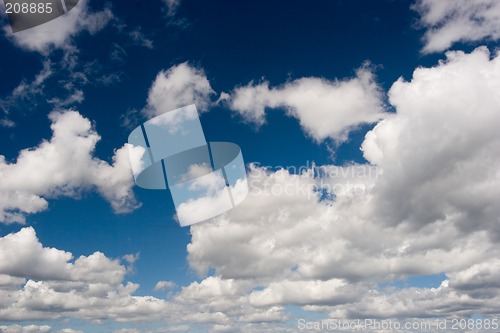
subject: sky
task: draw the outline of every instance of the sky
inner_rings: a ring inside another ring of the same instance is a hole
[[[500,2],[495,0],[207,1],[182,0],[108,1],[81,0],[69,13],[33,29],[12,33],[3,3],[0,7],[0,332],[14,333],[315,332],[343,331],[330,324],[364,321],[418,325],[385,331],[499,331],[500,319],[500,77]],[[180,227],[170,191],[140,189],[134,182],[127,143],[129,132],[149,119],[191,104],[196,105],[207,142],[228,141],[240,146],[246,166],[249,193],[242,204],[215,218],[187,227]],[[459,327],[460,320],[467,320],[468,327]]]

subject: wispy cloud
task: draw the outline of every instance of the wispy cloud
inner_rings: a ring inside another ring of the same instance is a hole
[[[426,0],[418,0],[412,8],[421,14],[420,25],[427,29],[424,38],[425,45],[423,49],[423,53],[429,53],[443,51],[451,47],[454,43],[461,42],[477,42],[485,40],[496,40],[500,39],[500,2],[493,0],[442,0],[438,1]]]

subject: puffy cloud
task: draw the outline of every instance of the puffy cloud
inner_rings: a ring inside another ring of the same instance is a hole
[[[222,95],[221,99],[226,101],[231,109],[240,114],[246,120],[261,126],[265,121],[265,108],[284,108],[287,114],[298,119],[302,127],[308,135],[318,142],[329,137],[339,142],[345,141],[350,130],[362,124],[373,123],[384,117],[380,89],[374,80],[373,72],[366,66],[359,69],[354,78],[331,81],[326,79],[311,77],[297,79],[274,88],[270,88],[268,81],[257,84],[251,82],[246,86],[236,88],[230,95],[226,94]]]
[[[190,327],[187,325],[180,325],[176,326],[173,326],[160,329],[157,331],[158,333],[177,332],[185,332],[189,331]]]
[[[73,257],[70,253],[51,248],[45,248],[39,243],[33,228],[29,227],[23,229],[17,233],[8,235],[0,239],[0,272],[8,276],[21,277],[32,277],[36,279],[50,278],[55,279],[64,278],[68,278],[68,272],[66,268],[67,262]],[[17,260],[11,260],[14,256]]]
[[[50,326],[46,325],[41,326],[33,325],[22,326],[18,325],[11,325],[7,326],[0,326],[0,330],[1,332],[10,333],[48,333],[52,332],[52,330]]]
[[[150,296],[133,296],[139,285],[124,281],[127,270],[118,260],[113,260],[98,252],[72,260],[72,254],[58,249],[43,247],[32,228],[25,228],[20,231],[0,238],[0,258],[2,258],[0,268],[0,281],[5,281],[7,277],[15,280],[3,285],[0,289],[0,321],[44,320],[70,317],[82,319],[127,321],[161,319],[174,309],[164,301]],[[18,332],[32,332],[24,330]]]
[[[387,116],[367,135],[362,145],[364,156],[372,165],[328,166],[314,167],[295,174],[282,170],[274,172],[250,165],[248,178],[251,191],[245,202],[209,223],[191,226],[192,240],[188,246],[189,264],[200,275],[213,274],[182,288],[167,301],[148,296],[133,296],[139,285],[123,282],[127,268],[97,252],[72,261],[71,254],[60,250],[44,248],[29,229],[4,237],[0,243],[0,253],[8,257],[10,248],[24,246],[45,265],[29,265],[29,259],[21,252],[14,263],[0,262],[0,318],[8,320],[73,317],[94,320],[166,320],[187,330],[185,324],[210,325],[212,331],[269,332],[287,331],[288,305],[302,306],[305,311],[323,312],[334,318],[419,318],[481,315],[497,315],[500,303],[498,229],[499,148],[498,115],[500,99],[499,55],[491,57],[486,49],[480,48],[470,54],[452,52],[435,67],[416,69],[410,82],[399,79],[389,91],[390,102],[398,112]],[[382,287],[384,283],[417,275],[428,275],[446,273],[446,279],[436,288]],[[63,278],[55,280],[43,270],[46,265]],[[161,280],[158,289],[170,283]],[[162,331],[176,330],[170,326]],[[86,143],[87,135],[79,138]],[[95,140],[86,145],[93,147]]]
[[[136,329],[132,328],[122,328],[124,329],[117,330],[112,333],[140,333],[140,331]]]
[[[2,180],[0,187],[0,220],[7,223],[17,222],[23,223],[26,214],[39,212],[47,208],[48,204],[46,198],[53,198],[61,196],[77,197],[82,191],[94,188],[105,198],[110,202],[115,212],[122,213],[132,210],[138,207],[132,191],[133,181],[127,149],[123,147],[115,151],[112,165],[93,156],[94,149],[100,137],[92,128],[90,121],[75,111],[53,112],[49,115],[52,122],[51,128],[53,133],[50,140],[44,140],[36,147],[22,150],[19,154],[15,163],[9,163],[0,154],[0,176]]]
[[[498,262],[499,210],[497,203],[500,197],[499,121],[500,99],[500,55],[491,56],[486,48],[480,48],[471,53],[451,52],[433,68],[416,68],[411,81],[397,80],[390,89],[389,100],[397,112],[380,121],[367,135],[362,145],[364,156],[372,165],[323,166],[295,174],[282,170],[275,172],[251,166],[248,178],[251,190],[244,203],[210,222],[191,226],[192,240],[188,247],[190,266],[201,275],[213,271],[214,275],[183,289],[177,299],[193,299],[213,314],[221,312],[227,316],[220,325],[231,326],[258,313],[278,309],[282,321],[286,316],[283,306],[295,304],[308,311],[327,311],[333,318],[422,318],[446,316],[497,315],[500,298]],[[443,274],[447,277],[438,288],[382,287],[385,282],[405,279],[410,276]],[[365,172],[363,176],[348,169],[377,168],[377,173]]]
[[[149,90],[147,105],[143,110],[144,114],[149,117],[153,117],[178,108],[192,104],[196,104],[197,108],[200,112],[207,111],[211,103],[210,98],[214,93],[206,76],[203,70],[190,66],[187,62],[173,66],[167,70],[159,73]]]
[[[487,48],[478,48],[473,53],[447,52],[447,59],[434,68],[417,68],[410,83],[400,79],[389,90],[389,98],[398,113],[380,122],[374,129],[367,134],[362,146],[365,158],[384,170],[384,175],[376,185],[373,203],[374,216],[379,216],[383,223],[395,224],[405,222],[418,227],[438,221],[452,221],[464,234],[488,229],[493,237],[500,237],[499,219],[500,209],[497,203],[500,193],[500,136],[498,130],[500,123],[500,58],[497,54],[491,59]]]
[[[158,281],[155,286],[154,289],[156,291],[163,291],[168,289],[172,289],[176,287],[176,286],[175,282],[171,281]]]
[[[113,17],[111,10],[107,8],[97,12],[90,12],[88,4],[88,0],[80,0],[77,6],[65,14],[53,20],[46,23],[30,29],[18,32],[14,34],[9,26],[5,26],[4,30],[8,37],[17,45],[25,49],[42,53],[49,53],[52,49],[63,48],[68,44],[71,38],[84,31],[93,34],[105,27]]]
[[[296,305],[319,304],[345,303],[351,301],[356,297],[357,291],[353,290],[352,286],[340,279],[333,279],[326,281],[319,280],[315,281],[311,280],[307,281],[295,281],[285,280],[270,283],[268,287],[262,290],[254,291],[250,294],[249,299],[250,303],[257,306],[270,305],[287,305],[292,304]]]
[[[428,53],[442,51],[447,49],[457,42],[474,42],[484,40],[498,40],[500,37],[500,3],[495,0],[442,0],[438,1],[428,0],[418,0],[413,7],[422,16],[420,22],[427,30],[424,37],[425,45],[422,52]]]

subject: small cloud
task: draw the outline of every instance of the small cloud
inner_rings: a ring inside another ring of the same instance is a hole
[[[139,46],[143,46],[147,48],[152,49],[154,48],[153,42],[151,39],[147,38],[145,34],[142,32],[140,27],[138,27],[130,32],[129,35],[134,43],[134,44]]]
[[[126,269],[128,274],[134,273],[135,271],[135,264],[139,258],[140,256],[140,252],[138,252],[134,254],[128,254],[123,256],[122,258],[128,265]]]
[[[175,16],[179,7],[181,3],[181,1],[179,0],[164,0],[164,1],[166,8],[166,12],[167,16],[172,17],[170,16]]]
[[[172,281],[158,281],[154,288],[154,291],[164,291],[168,289],[172,289],[176,287],[176,284]]]

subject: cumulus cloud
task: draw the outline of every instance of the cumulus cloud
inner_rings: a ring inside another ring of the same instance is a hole
[[[425,45],[422,52],[429,53],[442,51],[450,48],[455,42],[475,42],[483,40],[498,40],[500,37],[500,3],[495,0],[442,0],[438,1],[428,0],[418,0],[413,7],[421,15],[420,24],[427,29],[424,37]]]
[[[133,296],[139,285],[124,281],[128,269],[117,260],[108,258],[102,253],[96,252],[88,256],[81,256],[74,261],[72,254],[58,249],[44,247],[39,241],[33,228],[29,227],[0,238],[0,276],[7,276],[15,278],[21,277],[25,280],[18,285],[11,284],[7,287],[0,288],[0,321],[44,320],[70,317],[83,319],[100,320],[110,319],[120,321],[149,320],[153,318],[158,320],[172,310],[165,301],[149,296]],[[32,332],[24,328],[21,332]]]
[[[150,296],[138,296],[134,295],[140,285],[125,280],[128,269],[117,259],[111,259],[99,251],[87,256],[83,255],[75,259],[71,253],[54,248],[49,248],[40,243],[33,228],[29,227],[0,238],[0,321],[21,321],[78,319],[97,322],[110,321],[123,323],[128,322],[147,322],[166,323],[163,327],[148,332],[180,332],[189,331],[190,327],[187,323],[195,323],[208,328],[227,325],[232,321],[231,317],[221,312],[230,305],[224,297],[237,298],[244,286],[239,282],[223,281],[219,278],[209,278],[199,283],[195,282],[186,287],[169,301]],[[253,310],[247,305],[244,310],[234,309],[234,316],[246,316],[248,322],[266,321],[277,319],[279,315],[284,316],[280,307]],[[54,332],[50,326],[27,326],[11,325],[0,327],[10,332]],[[175,284],[170,281],[160,281],[159,287],[170,287]],[[143,331],[136,328],[124,328],[116,332],[128,332]],[[57,332],[61,333],[78,331],[68,328]],[[218,310],[212,312],[215,306]]]
[[[149,91],[147,105],[143,110],[144,114],[149,117],[153,117],[178,108],[192,104],[196,104],[197,108],[200,112],[207,111],[211,103],[210,98],[214,93],[206,76],[203,70],[190,66],[187,62],[172,66],[169,70],[159,72]]]
[[[362,147],[366,159],[384,170],[385,175],[377,185],[373,208],[376,216],[380,216],[384,223],[396,224],[406,222],[416,227],[427,225],[439,220],[452,221],[465,233],[488,229],[497,240],[500,236],[499,219],[500,209],[496,202],[500,196],[500,137],[497,129],[500,125],[500,58],[497,54],[491,58],[487,48],[478,48],[472,53],[448,52],[445,60],[434,68],[417,68],[410,83],[400,79],[389,90],[389,100],[397,110],[397,114],[380,122],[366,137]]]
[[[287,316],[284,306],[297,304],[307,311],[325,312],[333,318],[418,318],[482,315],[497,315],[500,302],[497,267],[500,212],[497,203],[500,197],[499,123],[500,97],[500,55],[491,56],[486,48],[480,48],[471,53],[452,52],[434,67],[416,69],[410,82],[398,79],[389,91],[389,100],[397,112],[380,121],[367,135],[362,145],[364,156],[371,164],[350,166],[356,168],[375,168],[379,170],[366,178],[345,170],[350,167],[321,166],[322,171],[310,170],[293,174],[286,170],[272,171],[252,166],[248,177],[251,190],[245,202],[226,214],[208,223],[191,226],[192,240],[188,247],[190,266],[202,276],[213,270],[214,275],[183,289],[177,297],[205,305],[212,315],[221,312],[226,315],[218,325],[240,326],[237,322],[257,314],[278,312],[281,316],[267,318],[277,324]],[[439,287],[383,287],[384,283],[415,275],[446,275]]]
[[[112,165],[93,156],[94,149],[100,137],[91,126],[91,122],[75,111],[69,111],[53,112],[48,116],[52,122],[52,137],[48,140],[44,140],[37,146],[20,152],[15,162],[10,163],[0,154],[0,176],[2,180],[0,187],[0,220],[7,223],[17,222],[24,223],[25,215],[45,210],[48,205],[47,199],[63,196],[78,197],[84,190],[95,189],[110,203],[114,211],[118,213],[128,212],[138,207],[132,189],[134,185],[126,146],[116,150],[112,158]]]
[[[27,50],[39,52],[45,54],[50,52],[51,50],[65,47],[73,37],[84,31],[93,34],[105,27],[113,17],[111,10],[107,8],[97,12],[91,12],[88,5],[88,0],[80,0],[77,6],[64,15],[46,23],[27,30],[18,32],[14,34],[9,26],[4,26],[4,31],[9,38],[18,46]]]
[[[305,132],[316,141],[321,141],[327,138],[331,138],[339,142],[345,141],[350,130],[357,128],[360,124],[374,123],[384,117],[380,90],[374,79],[371,69],[366,66],[359,69],[354,78],[331,81],[323,78],[307,77],[294,80],[277,87],[270,88],[267,81],[257,84],[251,82],[246,86],[236,88],[230,95],[226,94],[221,96],[227,103],[230,108],[241,115],[244,119],[261,126],[265,121],[266,108],[282,108],[286,110],[287,115],[297,118]]]

